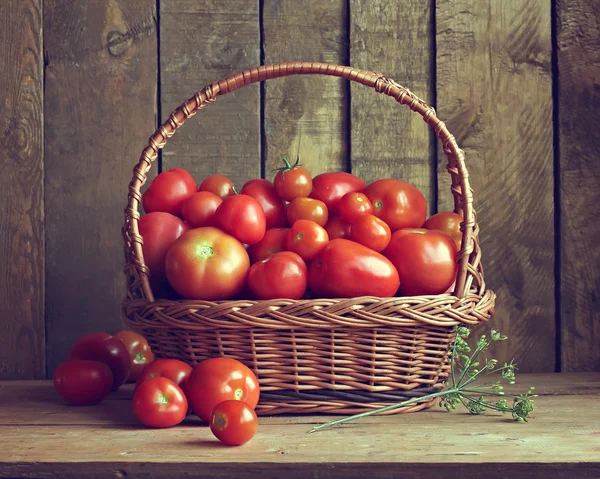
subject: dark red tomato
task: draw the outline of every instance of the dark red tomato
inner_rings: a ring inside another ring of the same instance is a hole
[[[456,260],[457,251],[455,243],[448,234],[440,231],[416,228],[399,230],[393,233],[390,245],[382,252],[395,266],[399,273],[401,281],[399,292],[404,295],[412,296],[441,294],[448,290],[455,280],[458,266]]]
[[[95,332],[83,336],[76,340],[71,347],[67,359],[69,361],[78,359],[83,360],[99,361],[105,363],[111,370],[113,377],[113,382],[112,389],[115,390],[125,383],[130,374],[131,368],[129,353],[121,341],[115,337],[103,332]]]
[[[348,222],[342,219],[338,216],[333,216],[328,219],[328,223],[324,226],[327,232],[330,240],[341,238],[349,238],[351,226]]]
[[[97,404],[107,397],[111,390],[113,382],[113,376],[109,367],[102,362],[85,360],[72,360],[60,364],[54,371],[53,380],[55,388],[59,395],[66,401],[73,405],[84,406]]]
[[[350,223],[354,222],[360,216],[372,213],[373,207],[367,196],[359,192],[351,192],[344,195],[340,200],[338,207],[340,217]]]
[[[457,250],[461,250],[462,238],[462,233],[460,229],[460,226],[463,220],[462,216],[453,212],[441,212],[432,216],[423,224],[423,228],[430,230],[436,230],[443,231],[449,234],[456,244]]]
[[[244,247],[237,239],[217,228],[211,227],[203,227],[190,230],[179,238],[170,249],[166,258],[166,275],[169,282],[178,294],[185,298],[202,300],[219,300],[231,298],[241,292],[245,284],[250,264],[248,253]]]
[[[311,198],[300,197],[293,200],[287,207],[287,217],[290,225],[293,225],[297,220],[301,219],[313,221],[321,226],[325,226],[328,220],[328,211],[326,205],[322,201]]]
[[[225,232],[230,234],[243,243],[250,245],[257,243],[262,239],[266,231],[266,219],[265,214],[259,202],[254,198],[247,195],[239,194],[226,198],[217,210],[216,215],[218,224]]]
[[[371,214],[367,214],[359,217],[352,223],[351,228],[350,239],[367,247],[377,252],[383,251],[389,244],[391,237],[391,232],[389,226],[382,220]]]
[[[303,259],[296,253],[289,251],[285,251],[276,253],[265,259],[254,264],[250,269],[248,280],[250,288],[256,297],[263,300],[280,298],[295,299],[299,299],[305,294],[307,283],[307,268]]]
[[[265,179],[252,179],[245,183],[240,193],[251,196],[259,202],[265,214],[266,222],[266,228],[269,229],[281,227],[286,227],[288,223],[286,212],[286,203],[280,198],[271,182]]]
[[[195,190],[193,191],[197,191],[198,187],[194,178],[187,170],[180,168],[173,168],[167,171],[178,174],[181,178],[188,186],[189,188]]]
[[[292,166],[285,156],[283,159],[285,166],[279,169],[274,178],[274,186],[277,193],[283,200],[290,202],[296,198],[302,197],[306,197],[312,192],[312,180],[311,176],[307,170],[299,166],[299,157]]]
[[[235,190],[233,182],[228,178],[224,176],[220,175],[211,175],[203,180],[199,187],[199,191],[207,191],[211,192],[216,195],[222,199],[224,199],[235,194]]]
[[[216,405],[226,400],[234,400],[243,401],[254,409],[258,403],[260,393],[258,380],[252,370],[237,360],[225,357],[215,357],[203,361],[194,367],[185,385],[186,392],[193,411],[199,418],[208,423]]]
[[[248,250],[252,264],[267,258],[270,255],[285,250],[286,246],[287,234],[290,228],[275,228],[273,229],[268,229],[263,238],[256,244],[251,246]]]
[[[181,206],[185,200],[191,196],[197,191],[195,183],[190,182],[189,178],[184,175],[179,171],[174,172],[170,170],[159,174],[152,180],[148,188],[142,195],[142,201],[143,207],[146,213],[157,211],[166,212],[177,216],[181,216]]]
[[[366,187],[363,192],[369,199],[373,206],[373,214],[387,223],[392,232],[404,228],[417,228],[422,226],[425,221],[427,214],[427,204],[425,198],[418,188],[408,182],[401,180],[388,178],[375,181]]]
[[[288,233],[286,243],[287,250],[297,253],[303,260],[307,262],[314,258],[325,246],[329,240],[327,232],[323,227],[313,221],[300,219],[294,223]]]
[[[365,246],[346,239],[336,239],[329,242],[324,249],[318,261],[313,261],[309,266],[309,288],[325,297],[352,297],[365,296],[388,297],[393,296],[397,291],[400,282],[397,270],[387,258]]]
[[[232,400],[220,402],[211,413],[210,426],[211,431],[219,441],[230,446],[239,446],[244,444],[253,438],[256,433],[258,426],[258,419],[254,409],[244,402]]]
[[[127,382],[136,382],[139,376],[146,365],[154,360],[154,355],[152,352],[147,340],[141,335],[132,331],[124,330],[113,335],[123,343],[129,354],[131,362],[130,361],[131,372]]]
[[[172,427],[182,422],[186,417],[188,410],[188,402],[186,397],[181,388],[172,381],[164,377],[155,377],[144,382],[135,390],[132,401],[132,410],[137,419],[145,425],[150,427],[161,428]]]
[[[181,387],[185,382],[192,370],[192,367],[188,364],[180,360],[174,359],[168,359],[160,358],[146,365],[140,374],[136,383],[136,390],[143,382],[156,377],[164,377],[170,380]]]
[[[340,199],[347,193],[361,191],[366,185],[365,181],[356,176],[346,172],[327,172],[316,176],[313,180],[313,190],[309,197],[323,201],[326,205],[330,215],[337,214]]]
[[[205,226],[216,226],[216,211],[222,202],[222,199],[213,193],[208,191],[199,191],[186,200],[182,205],[182,216],[189,225],[194,228]]]
[[[310,295],[314,298],[324,297],[324,289],[321,283],[327,279],[322,276],[322,259],[324,251],[322,250],[308,263],[307,284],[307,289]]]

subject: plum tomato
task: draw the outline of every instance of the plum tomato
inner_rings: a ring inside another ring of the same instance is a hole
[[[131,372],[127,382],[136,382],[139,376],[146,365],[154,360],[154,355],[145,337],[133,331],[124,330],[114,334],[124,345],[129,354],[131,362]]]
[[[236,238],[242,243],[249,245],[259,242],[263,237],[266,231],[266,219],[264,211],[258,200],[251,196],[242,194],[227,197],[217,209],[216,214],[218,225],[222,230]]]
[[[297,253],[304,261],[308,262],[323,249],[329,240],[327,232],[323,227],[313,221],[300,219],[296,221],[292,226],[288,232],[286,242],[286,246],[287,250]]]
[[[97,404],[107,397],[111,390],[113,382],[113,376],[109,367],[104,363],[98,361],[84,360],[71,360],[59,364],[55,370],[53,376],[53,381],[55,389],[62,398],[70,404],[80,406],[87,406]]]
[[[391,232],[389,226],[381,219],[371,214],[367,214],[358,217],[351,225],[350,239],[367,247],[377,252],[383,251],[389,243],[391,238]]]
[[[267,258],[252,265],[249,272],[248,279],[249,286],[253,294],[259,299],[263,300],[283,298],[290,299],[299,299],[305,294],[307,283],[307,268],[303,259],[296,253],[289,251],[283,251],[271,255]]]
[[[326,205],[322,201],[311,198],[300,197],[294,199],[287,207],[287,218],[291,226],[298,220],[301,219],[313,221],[324,227],[328,219],[328,211]]]
[[[211,413],[210,424],[211,431],[218,440],[227,445],[232,446],[240,446],[244,444],[254,437],[258,428],[258,418],[253,408],[243,401],[227,400],[218,404]]]
[[[135,390],[132,401],[132,410],[137,419],[145,425],[150,427],[161,428],[172,427],[182,422],[185,418],[188,412],[188,402],[186,397],[182,390],[179,386],[169,379],[164,377],[155,377],[144,382]]]
[[[265,179],[253,179],[246,182],[240,191],[240,194],[248,195],[256,199],[260,204],[264,212],[266,220],[266,228],[269,229],[281,227],[286,227],[288,223],[286,212],[286,205],[283,199],[280,198],[271,182]]]
[[[295,163],[291,165],[288,159],[283,157],[284,167],[279,169],[274,178],[273,184],[278,195],[284,200],[290,202],[299,197],[306,197],[312,192],[312,180],[311,176],[307,170],[300,166],[298,157]]]

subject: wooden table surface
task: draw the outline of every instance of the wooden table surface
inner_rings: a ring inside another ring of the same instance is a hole
[[[412,478],[459,477],[514,478],[600,478],[600,373],[519,375],[519,392],[534,384],[539,395],[532,419],[527,423],[516,423],[507,416],[491,413],[481,416],[472,416],[462,411],[447,412],[439,407],[423,412],[383,417],[370,417],[307,435],[312,426],[327,421],[331,416],[286,416],[261,418],[257,435],[246,445],[235,448],[222,446],[198,420],[191,417],[178,427],[159,430],[145,428],[139,424],[130,409],[131,386],[127,386],[96,406],[79,408],[66,405],[57,395],[50,381],[0,382],[0,478],[51,478],[147,477],[268,478],[283,477],[354,478],[395,477]]]

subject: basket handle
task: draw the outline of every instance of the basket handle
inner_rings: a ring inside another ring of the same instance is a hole
[[[246,70],[205,87],[177,108],[149,139],[149,144],[142,152],[138,163],[133,170],[133,177],[129,187],[128,204],[125,210],[125,223],[122,230],[125,241],[126,271],[130,287],[128,292],[141,291],[142,296],[154,302],[148,276],[149,271],[143,260],[142,241],[138,227],[139,214],[138,207],[141,200],[140,188],[147,180],[147,173],[158,156],[158,150],[163,148],[167,141],[185,121],[208,103],[215,101],[217,97],[233,91],[246,85],[274,78],[300,74],[321,74],[344,78],[370,87],[397,100],[422,116],[425,122],[431,126],[442,143],[448,161],[447,169],[452,179],[451,188],[454,199],[454,211],[463,215],[462,229],[462,247],[457,258],[459,264],[454,293],[457,298],[464,298],[471,290],[475,280],[476,294],[482,294],[485,289],[478,238],[478,227],[473,206],[473,195],[464,158],[464,153],[458,146],[454,137],[438,117],[434,109],[404,87],[378,73],[332,64],[316,62],[287,62],[275,64],[264,65]]]

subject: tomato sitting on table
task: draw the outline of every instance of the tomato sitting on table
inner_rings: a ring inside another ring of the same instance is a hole
[[[181,423],[186,416],[188,411],[188,402],[186,397],[181,388],[172,381],[163,377],[155,377],[144,382],[135,390],[132,401],[132,409],[134,414],[144,425],[157,428],[171,427]]]
[[[210,420],[210,428],[215,437],[225,444],[232,446],[239,446],[244,444],[255,436],[258,426],[258,419],[255,410],[243,401],[228,400],[220,403],[216,406],[212,412]]]
[[[94,405],[99,403],[110,393],[113,383],[113,376],[109,367],[105,364],[98,361],[82,360],[72,360],[60,364],[55,370],[53,376],[53,380],[55,388],[59,395],[66,401],[73,405],[84,406]]]
[[[145,366],[154,360],[154,356],[146,339],[141,335],[132,331],[124,330],[113,335],[120,340],[124,345],[129,354],[131,362],[131,372],[127,382],[136,382],[138,378]]]

